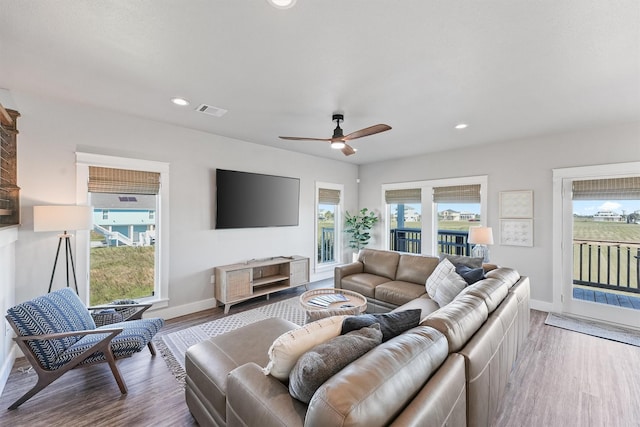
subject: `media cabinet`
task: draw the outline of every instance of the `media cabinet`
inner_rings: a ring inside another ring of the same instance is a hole
[[[216,267],[214,268],[215,282],[215,297],[219,305],[224,304],[224,313],[227,314],[231,305],[256,297],[266,295],[268,300],[269,294],[290,288],[305,285],[309,282],[309,258],[297,256],[289,257],[275,257]]]

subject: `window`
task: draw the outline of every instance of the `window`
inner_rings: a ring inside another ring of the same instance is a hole
[[[631,163],[559,169],[554,170],[554,310],[640,328],[640,317],[637,312],[640,308],[639,274],[640,266],[640,176],[640,162]]]
[[[470,250],[467,240],[469,226],[481,225],[481,219],[486,218],[486,206],[485,197],[487,181],[487,176],[469,177],[383,185],[383,200],[386,207],[385,212],[387,236],[386,247],[391,250],[414,253],[433,254],[445,253],[460,254],[468,254]]]
[[[342,210],[342,185],[323,183],[316,183],[317,202],[316,219],[317,226],[316,237],[316,270],[331,269],[334,264],[338,263],[341,254],[340,239],[342,228],[341,224],[342,220],[341,210]]]
[[[385,201],[388,206],[390,214],[390,228],[389,249],[402,252],[417,253],[421,253],[422,212],[421,195],[421,188],[410,188],[406,189],[389,190],[385,191]]]
[[[156,302],[165,301],[168,293],[166,260],[168,248],[164,245],[162,236],[168,236],[168,221],[163,212],[168,212],[168,165],[163,163],[78,153],[78,201],[94,206],[94,228],[87,239],[85,260],[88,296],[88,303],[92,305],[107,303],[117,299],[152,300]]]

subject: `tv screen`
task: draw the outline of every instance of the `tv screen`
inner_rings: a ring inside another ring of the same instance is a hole
[[[299,197],[300,179],[294,178],[268,175],[228,170],[216,169],[216,214],[215,229],[222,229],[263,227],[294,226],[299,225]]]

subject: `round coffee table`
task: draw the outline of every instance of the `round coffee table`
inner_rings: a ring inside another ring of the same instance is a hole
[[[309,290],[300,295],[299,301],[301,305],[305,310],[307,314],[307,320],[311,321],[326,317],[337,315],[357,315],[365,312],[367,305],[367,298],[356,292],[348,290],[336,288],[320,288]],[[342,295],[346,300],[327,303],[321,300],[324,298],[334,298],[338,295]],[[323,306],[313,304],[313,300],[319,302]]]

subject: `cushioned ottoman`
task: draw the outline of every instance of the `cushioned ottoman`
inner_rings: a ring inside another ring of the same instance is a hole
[[[226,400],[227,376],[234,368],[252,362],[265,367],[269,361],[268,351],[274,340],[284,333],[299,326],[282,318],[270,318],[245,326],[194,345],[187,350],[185,358],[186,380],[186,402],[192,414],[201,426],[226,426]]]

